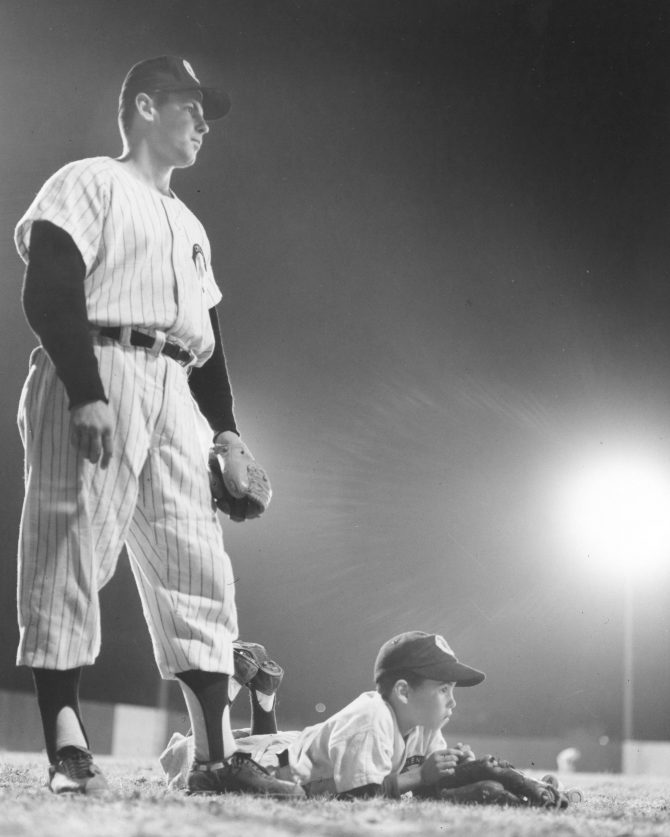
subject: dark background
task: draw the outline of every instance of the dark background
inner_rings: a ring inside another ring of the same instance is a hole
[[[596,571],[562,539],[558,485],[564,470],[594,450],[640,445],[670,470],[668,363],[669,3],[640,0],[525,0],[192,0],[181,2],[4,0],[0,4],[0,157],[4,171],[0,205],[2,420],[3,460],[0,687],[29,690],[29,674],[15,667],[15,547],[22,492],[22,454],[15,426],[16,407],[33,339],[20,310],[21,264],[12,246],[13,227],[48,174],[73,158],[121,153],[114,115],[120,82],[133,62],[162,52],[187,56],[203,81],[222,78],[235,103],[229,118],[213,127],[195,168],[176,174],[172,185],[203,221],[212,242],[215,271],[224,294],[220,312],[241,432],[274,481],[275,499],[263,520],[224,528],[236,572],[241,637],[265,643],[287,672],[278,714],[284,727],[314,722],[370,685],[372,661],[381,642],[403,629],[444,632],[459,656],[489,673],[481,688],[459,692],[454,731],[515,735],[620,736],[623,590],[614,573]],[[124,558],[104,594],[103,654],[82,682],[84,698],[152,704],[161,694],[136,593]],[[669,739],[668,573],[635,589],[635,737]],[[168,700],[180,703],[173,683]]]

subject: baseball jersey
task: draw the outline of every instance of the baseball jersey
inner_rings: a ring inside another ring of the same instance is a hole
[[[17,665],[66,670],[94,663],[101,645],[99,591],[112,576],[124,543],[139,590],[159,670],[165,679],[192,669],[230,673],[234,672],[233,641],[238,634],[234,576],[212,500],[206,464],[212,430],[193,397],[186,369],[164,354],[103,338],[91,342],[112,425],[112,457],[105,471],[93,464],[71,443],[71,414],[66,390],[47,352],[40,346],[33,353],[19,408],[19,428],[25,449],[26,491],[21,521],[18,582],[19,638]],[[216,347],[210,309],[221,299],[211,271],[209,242],[199,221],[173,194],[163,196],[138,179],[119,161],[101,156],[71,163],[48,179],[16,228],[16,245],[24,261],[28,258],[33,221],[47,221],[70,234],[85,265],[84,292],[87,318],[92,325],[129,327],[161,332],[195,352],[202,366]]]
[[[420,726],[414,727],[405,738],[401,735],[393,709],[375,690],[364,693],[324,722],[306,728],[288,748],[290,766],[297,779],[305,786],[311,795],[325,793],[340,793],[370,784],[381,784],[389,774],[399,774],[413,765],[420,765],[431,752],[446,748],[446,743],[440,730],[430,730]]]
[[[280,754],[287,750],[290,744],[301,736],[301,732],[297,730],[280,731],[273,733],[251,735],[249,729],[233,731],[237,750],[249,754],[252,759],[268,770],[277,772]],[[174,732],[171,737],[168,744],[159,759],[168,786],[173,789],[186,788],[189,773],[195,756],[193,736]],[[289,771],[283,778],[293,779]]]
[[[70,163],[49,177],[16,227],[15,241],[19,254],[27,263],[31,225],[34,220],[49,221],[65,230],[79,249],[86,268],[85,291],[88,319],[93,326],[130,326],[151,331],[162,331],[197,354],[197,365],[202,365],[212,353],[215,344],[208,311],[222,299],[211,269],[211,251],[209,241],[202,225],[195,216],[174,194],[162,195],[134,176],[120,161],[107,157],[95,157]]]

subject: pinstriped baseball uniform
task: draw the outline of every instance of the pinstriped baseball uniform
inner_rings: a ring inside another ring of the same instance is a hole
[[[87,270],[85,285],[88,319],[93,324],[164,330],[173,338],[181,341],[198,354],[200,366],[211,353],[214,344],[207,310],[222,299],[210,269],[210,246],[203,226],[177,197],[168,198],[148,188],[127,170],[127,166],[111,158],[101,157],[70,163],[54,174],[45,184],[18,225],[15,237],[19,254],[27,263],[30,223],[34,220],[50,221],[65,230],[78,246]]]
[[[212,431],[191,396],[186,369],[158,351],[129,346],[124,331],[120,343],[100,336],[93,340],[101,378],[115,422],[112,460],[105,471],[87,461],[69,442],[70,420],[66,391],[44,349],[35,349],[19,406],[19,426],[26,453],[26,494],[20,532],[18,593],[20,641],[16,662],[36,668],[70,669],[94,662],[100,647],[98,591],[112,576],[121,546],[127,546],[161,674],[166,678],[188,669],[233,673],[232,640],[238,635],[232,569],[224,549],[221,527],[213,510],[205,462]],[[199,366],[213,353],[214,341],[208,312],[221,298],[210,267],[210,246],[202,225],[176,196],[163,196],[143,184],[121,162],[101,156],[71,163],[50,177],[17,226],[15,238],[19,254],[27,261],[31,222],[44,219],[66,230],[78,247],[86,267],[85,291],[88,318],[93,327],[118,326],[162,332],[193,352]]]
[[[375,690],[364,693],[327,720],[303,730],[288,746],[290,769],[312,796],[324,793],[334,794],[371,784],[382,784],[390,774],[398,774],[414,765],[420,765],[430,753],[444,749],[447,745],[440,730],[432,730],[422,726],[414,727],[404,739],[391,706]]]
[[[279,752],[288,749],[288,764],[279,769],[278,776],[299,780],[310,796],[333,795],[370,784],[384,785],[389,776],[403,773],[413,766],[420,766],[431,753],[445,749],[447,745],[441,731],[421,726],[413,727],[404,739],[401,735],[393,709],[377,692],[369,691],[362,694],[327,720],[299,731],[295,730],[236,738],[238,749],[250,753],[255,760],[267,768],[277,768]],[[168,783],[172,788],[184,787],[193,756],[193,741],[175,732],[161,758],[161,763]]]

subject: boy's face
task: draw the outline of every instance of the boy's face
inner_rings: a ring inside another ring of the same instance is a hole
[[[409,687],[408,691],[407,708],[415,720],[415,724],[433,729],[438,729],[445,725],[449,719],[456,704],[453,694],[455,683],[451,682],[441,682],[433,680],[426,680],[416,687]]]

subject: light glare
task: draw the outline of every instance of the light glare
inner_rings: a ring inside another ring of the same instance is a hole
[[[670,471],[653,459],[627,455],[602,455],[583,462],[568,479],[565,492],[564,527],[571,549],[584,559],[600,568],[638,574],[650,572],[666,561],[670,552]]]

